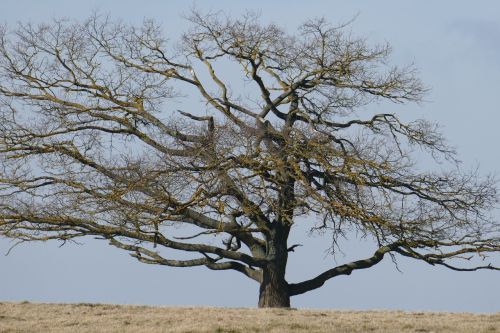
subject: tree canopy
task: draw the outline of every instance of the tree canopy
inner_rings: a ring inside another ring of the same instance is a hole
[[[404,121],[396,114],[374,112],[383,100],[396,103],[421,102],[426,91],[413,66],[401,67],[389,65],[390,45],[370,46],[365,39],[353,37],[344,26],[334,26],[322,19],[305,21],[293,35],[274,24],[264,24],[252,13],[236,19],[217,13],[201,14],[194,11],[188,18],[192,26],[177,42],[168,41],[160,24],[150,20],[137,27],[96,15],[84,22],[57,20],[43,25],[21,24],[14,30],[0,29],[0,235],[22,241],[58,239],[64,241],[90,235],[103,239],[145,263],[178,267],[205,266],[213,270],[235,270],[260,283],[259,307],[290,306],[290,297],[318,288],[333,277],[376,265],[388,254],[396,254],[456,270],[500,269],[489,262],[478,265],[476,259],[500,251],[500,224],[489,215],[498,201],[494,178],[460,170],[455,151],[446,143],[436,124],[425,120]],[[288,255],[298,246],[287,242],[294,223],[309,223],[311,229],[330,232],[335,248],[337,239],[353,230],[374,240],[379,247],[373,256],[329,269],[301,282],[289,283],[285,277]],[[414,157],[424,153],[441,165],[423,170]]]

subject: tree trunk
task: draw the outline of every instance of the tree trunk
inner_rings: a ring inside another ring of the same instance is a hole
[[[290,308],[290,299],[288,283],[286,281],[284,277],[284,269],[279,269],[274,263],[270,263],[263,271],[263,280],[260,286],[259,300],[258,307],[261,308]]]
[[[260,287],[258,308],[290,308],[290,298],[289,285],[285,278],[285,274],[288,257],[287,240],[290,229],[289,225],[275,221],[272,225],[271,231],[267,239],[266,257],[269,261],[263,269],[262,281]]]

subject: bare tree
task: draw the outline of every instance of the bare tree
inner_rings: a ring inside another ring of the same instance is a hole
[[[235,270],[260,283],[259,307],[290,307],[290,297],[319,288],[331,278],[376,265],[388,254],[396,254],[456,270],[500,269],[474,260],[500,250],[499,223],[488,216],[497,200],[493,179],[459,171],[454,151],[445,142],[434,124],[424,120],[405,122],[391,113],[368,113],[365,106],[376,101],[419,102],[426,91],[411,66],[402,68],[388,66],[389,45],[373,46],[320,19],[305,22],[293,36],[274,24],[262,25],[252,13],[235,20],[222,14],[192,14],[189,18],[192,28],[176,43],[167,42],[159,25],[147,20],[140,28],[96,16],[83,23],[56,21],[46,25],[19,25],[15,31],[0,31],[0,234],[23,242],[56,239],[64,241],[90,235],[107,240],[112,245],[129,252],[141,262],[177,267],[205,266],[213,270]],[[314,229],[332,233],[334,248],[338,237],[355,231],[374,240],[379,247],[371,257],[332,268],[303,282],[289,283],[285,277],[288,256],[298,246],[287,243],[291,226],[306,216]],[[424,172],[414,161],[416,147],[451,171]],[[235,72],[242,80],[235,82]]]

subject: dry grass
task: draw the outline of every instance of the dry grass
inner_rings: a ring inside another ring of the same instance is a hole
[[[163,332],[216,332],[220,333],[267,332],[326,332],[330,333],[343,332],[448,332],[452,333],[471,332],[477,333],[484,332],[500,332],[500,313],[490,314],[413,312],[391,311],[344,311],[322,310],[292,310],[272,309],[274,310],[197,307],[190,308],[133,306],[98,304],[49,304],[0,302],[0,333],[40,332],[49,333],[69,332],[73,333],[86,332],[118,332],[122,333]]]

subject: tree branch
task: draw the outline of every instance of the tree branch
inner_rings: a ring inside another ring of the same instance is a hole
[[[330,269],[312,279],[295,284],[289,284],[290,296],[302,294],[320,287],[328,280],[339,275],[350,275],[353,270],[363,269],[371,267],[379,263],[387,252],[393,251],[401,244],[397,243],[392,243],[392,244],[381,247],[376,251],[372,257],[363,260],[359,260]]]

